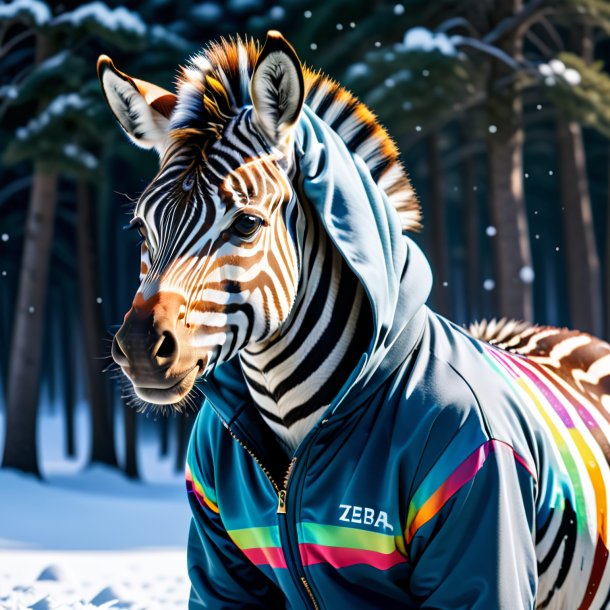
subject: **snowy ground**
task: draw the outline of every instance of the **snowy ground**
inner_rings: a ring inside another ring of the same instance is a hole
[[[156,438],[150,438],[142,444],[139,456],[144,482],[131,482],[115,471],[99,467],[85,468],[86,455],[87,417],[83,409],[79,419],[79,457],[71,462],[62,457],[61,420],[44,414],[39,427],[45,436],[40,439],[45,478],[44,482],[9,471],[0,471],[0,610],[63,610],[87,608],[120,608],[134,610],[168,610],[187,607],[188,587],[185,550],[190,515],[182,476],[173,472],[173,458],[159,459]],[[4,436],[0,417],[0,439]]]

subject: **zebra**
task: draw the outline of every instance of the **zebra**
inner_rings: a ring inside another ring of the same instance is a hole
[[[420,207],[393,140],[366,106],[326,75],[302,66],[294,49],[278,32],[270,31],[262,49],[251,39],[234,38],[210,44],[180,71],[176,94],[120,72],[106,55],[99,58],[98,72],[106,100],[121,127],[136,145],[157,151],[161,163],[157,174],[138,200],[130,226],[142,237],[140,286],[112,345],[112,354],[143,404],[180,409],[189,404],[192,391],[224,363],[237,362],[254,408],[280,445],[285,470],[263,461],[233,428],[233,419],[220,419],[231,437],[256,461],[279,497],[278,515],[286,514],[288,488],[307,438],[328,420],[334,398],[362,364],[375,323],[368,286],[363,286],[307,195],[296,130],[300,120],[313,114],[324,123],[361,172],[365,171],[395,212],[402,232],[418,231],[422,223]],[[589,457],[604,490],[610,476],[608,466],[610,345],[582,333],[505,321],[480,323],[459,339],[501,377],[507,388],[521,383],[514,401],[522,404],[539,393],[585,411],[588,424],[605,460],[598,460],[594,449]],[[606,498],[601,487],[595,491],[598,531],[597,545],[592,552],[576,511],[593,513],[584,499],[574,508],[567,499],[561,511],[554,504],[544,525],[535,531],[538,588],[537,607],[568,608],[605,608],[610,603],[608,556]],[[243,527],[229,530],[230,541],[284,591],[283,560],[250,542],[260,529]],[[232,520],[209,481],[188,464],[187,487],[197,499],[193,512],[206,522],[221,515],[224,526]],[[389,511],[345,503],[334,527],[366,523],[390,533],[396,529]],[[414,495],[404,539],[412,546],[419,530],[441,511],[448,497],[432,511],[430,501],[418,508],[414,499],[424,496],[426,477]],[[308,607],[324,607],[299,566],[295,568]],[[507,447],[492,436],[479,447],[481,465],[492,452],[501,453]],[[410,552],[397,537],[391,567],[403,562]],[[537,481],[535,467],[515,452],[514,459]],[[422,335],[409,344],[407,352],[422,355]],[[436,322],[439,335],[460,333],[441,320]],[[543,409],[535,417],[555,426],[554,417]],[[193,567],[194,581],[204,579],[199,566]],[[193,454],[205,451],[191,441]],[[199,521],[195,537],[203,535]],[[301,551],[303,567],[309,555]]]
[[[137,397],[151,404],[180,404],[198,377],[239,352],[244,374],[263,417],[292,451],[331,401],[343,382],[343,372],[352,370],[364,348],[368,316],[361,286],[355,279],[310,210],[300,204],[294,185],[298,183],[297,166],[281,167],[272,154],[260,155],[268,146],[255,130],[257,126],[267,137],[274,127],[266,124],[265,111],[253,116],[245,107],[250,98],[245,78],[257,61],[265,61],[252,40],[211,44],[205,56],[195,56],[179,77],[179,96],[120,73],[106,56],[100,57],[98,68],[106,98],[120,124],[135,143],[146,148],[154,147],[161,158],[160,171],[138,201],[130,227],[141,232],[141,284],[124,324],[114,337],[111,354],[132,382]],[[290,66],[303,91],[303,101],[323,118],[365,162],[400,214],[405,231],[419,229],[421,212],[395,145],[370,111],[351,94],[321,73],[302,69],[293,50],[289,54],[296,67]],[[248,262],[251,274],[222,276],[221,260],[230,263],[234,256]],[[286,108],[278,129],[287,131],[295,118],[296,108]],[[264,53],[271,56],[283,39],[271,32]],[[137,330],[154,320],[155,333],[143,343]],[[290,147],[280,132],[270,134],[281,151]],[[177,337],[172,316],[185,320]],[[331,354],[320,367],[319,352]],[[354,307],[346,311],[338,304],[352,302]],[[252,286],[251,277],[259,283],[264,275],[265,284]],[[148,351],[153,359],[142,359]]]

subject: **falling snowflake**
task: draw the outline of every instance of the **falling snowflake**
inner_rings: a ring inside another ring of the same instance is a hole
[[[524,283],[531,284],[535,278],[535,274],[533,269],[529,266],[523,266],[519,272],[519,276],[520,280]]]
[[[9,235],[7,233],[3,233],[1,237],[1,238],[3,242],[7,242],[9,239]]]
[[[495,287],[495,281],[492,279],[486,279],[483,283],[483,288],[487,291],[492,291]]]
[[[497,230],[495,226],[491,226],[491,225],[486,228],[486,232],[487,236],[492,237],[496,235],[497,234]]]

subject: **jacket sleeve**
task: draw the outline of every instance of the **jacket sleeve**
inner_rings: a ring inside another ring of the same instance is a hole
[[[213,488],[206,479],[204,472],[205,465],[200,465],[200,454],[193,445],[197,444],[197,426],[195,426],[189,448],[186,471],[187,487],[192,514],[187,553],[188,572],[191,583],[189,610],[198,610],[202,608],[215,610],[226,609],[255,609],[281,608],[285,607],[285,599],[275,584],[270,581],[243,553],[230,538],[223,525],[222,519]]]
[[[450,610],[531,609],[535,607],[537,572],[533,530],[535,521],[535,478],[525,460],[515,453],[510,445],[496,440],[486,440],[460,461],[452,461],[450,456],[442,456],[425,477],[411,499],[406,535],[412,568],[410,588],[422,609]]]

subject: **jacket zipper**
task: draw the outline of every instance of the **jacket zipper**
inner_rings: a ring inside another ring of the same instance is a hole
[[[278,508],[277,513],[283,516],[285,529],[288,530],[288,524],[286,523],[287,505],[287,491],[289,482],[293,471],[297,461],[297,456],[293,456],[288,468],[284,479],[283,486],[278,495]],[[310,585],[305,576],[299,574],[300,583],[303,587],[313,606],[314,610],[319,610],[319,606]],[[285,549],[286,552],[289,556],[291,563],[296,564],[296,560],[292,556],[292,548],[289,543],[289,548]]]
[[[278,496],[278,505],[277,514],[281,514],[286,515],[286,503],[287,487],[292,473],[297,460],[297,456],[293,456],[285,475],[282,488],[279,487],[268,470],[257,456],[231,429],[227,422],[220,415],[215,408],[217,414],[223,425],[232,438],[244,449],[261,469],[273,487]],[[312,590],[305,576],[298,575],[302,586],[313,605],[314,610],[319,610],[319,606],[316,600]],[[206,395],[207,400],[213,405],[213,404]]]
[[[312,590],[308,582],[304,576],[301,576],[301,581],[313,604],[315,610],[319,610],[319,607],[316,600]]]
[[[287,488],[292,472],[297,460],[296,456],[292,458],[286,473],[284,480],[283,488],[281,490],[261,461],[245,443],[235,435],[228,425],[220,418],[232,438],[240,444],[240,445],[251,457],[259,466],[270,482],[278,495],[278,505],[277,514],[286,515],[286,500]],[[315,610],[319,610],[319,606],[316,600],[312,590],[305,576],[299,576],[302,585],[312,603]]]

